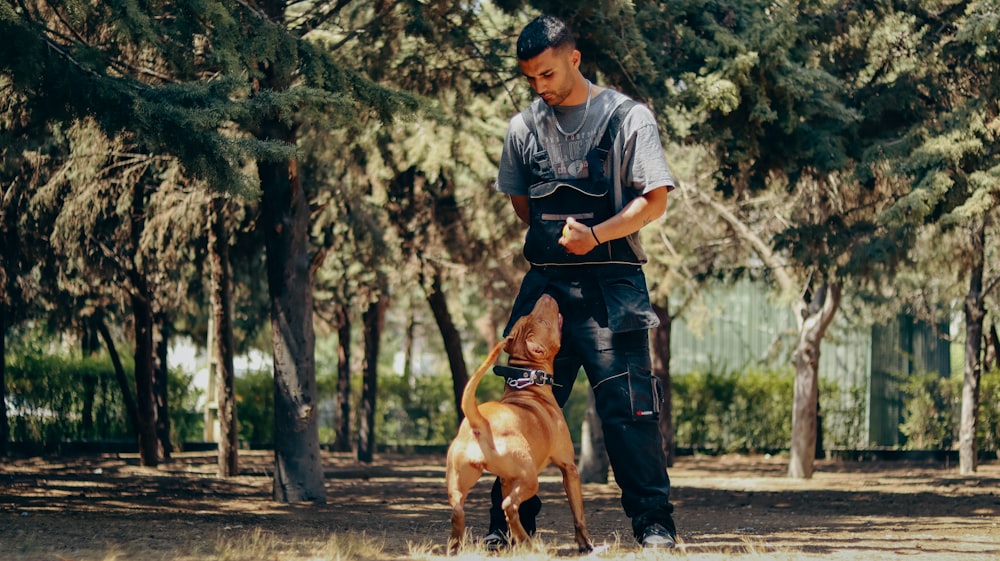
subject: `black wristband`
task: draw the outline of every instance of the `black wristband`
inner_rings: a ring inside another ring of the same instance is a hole
[[[599,246],[602,242],[597,237],[593,227],[591,225],[590,230],[590,231],[592,235],[595,240],[595,241]]]

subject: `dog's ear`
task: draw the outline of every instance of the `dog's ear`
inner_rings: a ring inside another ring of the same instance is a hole
[[[541,344],[540,344],[529,338],[525,342],[526,351],[535,360],[544,360],[546,358],[547,347]]]
[[[507,336],[505,340],[503,349],[506,353],[510,354],[511,347],[514,342],[513,332],[512,330],[512,334]]]
[[[503,350],[510,355],[513,346],[524,328],[524,325],[526,321],[525,317],[520,317],[514,324],[510,330],[508,336],[506,337]]]

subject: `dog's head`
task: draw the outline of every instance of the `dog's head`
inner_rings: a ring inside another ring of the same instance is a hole
[[[518,319],[515,323],[505,341],[504,349],[511,358],[512,362],[534,364],[550,364],[560,349],[561,339],[562,317],[555,299],[545,293],[539,299],[530,313]]]

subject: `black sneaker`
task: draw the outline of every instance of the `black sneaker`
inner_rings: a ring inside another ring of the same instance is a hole
[[[487,550],[493,552],[499,551],[506,548],[510,545],[510,541],[507,532],[499,529],[491,529],[489,533],[482,539],[482,543]]]
[[[675,536],[668,531],[663,525],[655,523],[646,527],[640,535],[638,540],[644,549],[673,549],[676,545],[676,541]]]

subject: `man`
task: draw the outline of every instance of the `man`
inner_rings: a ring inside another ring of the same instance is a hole
[[[517,216],[528,225],[523,254],[531,264],[515,301],[507,329],[531,308],[542,292],[556,297],[563,315],[562,348],[554,364],[556,398],[564,406],[581,366],[593,388],[613,472],[622,492],[621,500],[636,539],[645,548],[673,548],[676,534],[669,497],[670,486],[657,420],[661,388],[651,373],[648,330],[657,325],[641,266],[647,260],[638,242],[638,230],[664,214],[668,192],[675,184],[664,157],[655,119],[649,109],[628,99],[624,94],[592,84],[579,70],[581,55],[565,22],[551,16],[540,16],[524,27],[516,44],[520,70],[539,98],[526,110],[512,118],[506,135],[496,188],[509,196]],[[502,498],[498,479],[493,487],[490,530],[483,542],[492,549],[507,545],[507,526],[500,505]],[[541,503],[536,496],[520,506],[519,516],[527,531],[533,532]],[[603,138],[606,129],[616,134],[612,143]]]

